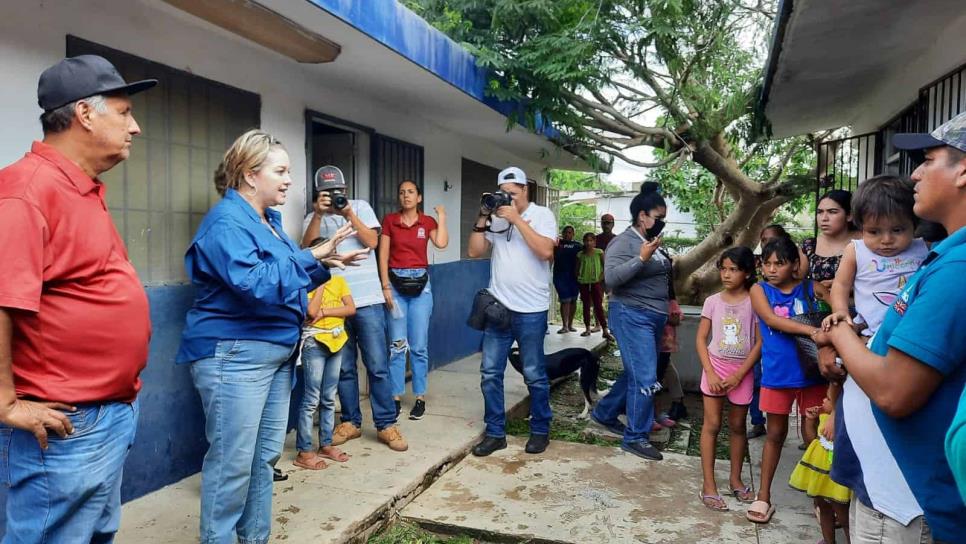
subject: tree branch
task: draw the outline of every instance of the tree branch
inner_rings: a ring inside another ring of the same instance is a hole
[[[629,164],[643,168],[656,168],[667,165],[676,160],[680,154],[684,152],[686,148],[683,147],[671,153],[666,157],[656,162],[650,163],[632,159],[621,152],[602,145],[588,145],[589,149],[606,153],[620,159]]]

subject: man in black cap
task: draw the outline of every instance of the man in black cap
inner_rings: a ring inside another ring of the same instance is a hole
[[[37,90],[44,136],[22,159],[0,171],[0,245],[5,251],[0,269],[0,458],[6,458],[9,484],[4,542],[110,542],[119,525],[121,472],[134,437],[138,412],[136,397],[141,385],[139,375],[147,361],[150,326],[147,297],[108,211],[100,175],[128,157],[132,139],[141,130],[132,115],[130,95],[156,85],[156,79],[127,84],[107,59],[88,55],[63,60],[42,73]]]

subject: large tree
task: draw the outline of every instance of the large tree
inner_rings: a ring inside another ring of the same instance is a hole
[[[772,219],[781,205],[798,200],[814,186],[813,160],[814,136],[761,142],[767,129],[755,112],[773,17],[774,0],[407,0],[407,4],[436,26],[470,49],[493,74],[488,91],[492,96],[524,103],[520,120],[535,130],[548,118],[562,133],[560,144],[585,156],[601,156],[652,169],[650,173],[684,209],[701,209],[709,232],[699,244],[676,260],[678,294],[696,302],[719,281],[712,263],[721,250],[735,243],[755,247],[759,230]]]

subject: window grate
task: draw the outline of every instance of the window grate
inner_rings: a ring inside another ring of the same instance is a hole
[[[220,198],[214,188],[213,174],[225,151],[241,133],[260,124],[260,97],[256,94],[244,91],[151,61],[72,36],[67,36],[67,55],[96,54],[109,59],[127,81],[154,77],[160,81],[157,87],[132,97],[135,116],[143,133],[134,139],[130,158],[100,177],[107,187],[107,200],[116,226],[125,243],[132,262],[145,283],[181,283],[187,280],[183,264],[183,255],[204,215]]]

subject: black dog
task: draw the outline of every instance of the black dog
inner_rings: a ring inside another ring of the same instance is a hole
[[[600,366],[598,357],[589,350],[581,348],[567,348],[551,354],[546,354],[546,368],[548,379],[552,382],[580,370],[580,388],[584,395],[585,407],[580,417],[586,417],[594,401],[593,396],[600,394],[596,388]],[[513,347],[508,358],[512,367],[519,373],[523,374],[523,367],[518,347]]]

